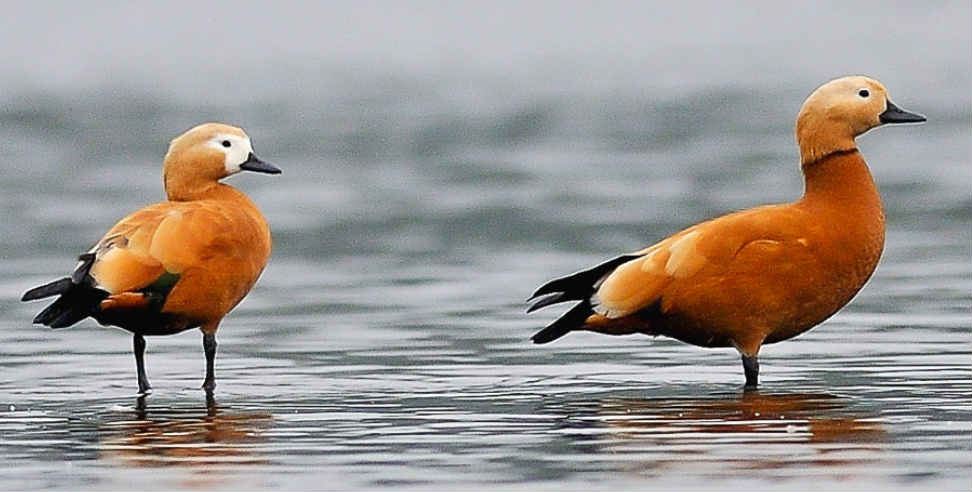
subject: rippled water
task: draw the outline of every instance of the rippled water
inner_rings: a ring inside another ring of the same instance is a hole
[[[899,106],[929,115],[925,125],[877,129],[859,140],[883,193],[888,219],[887,247],[874,278],[847,308],[805,336],[763,349],[760,392],[742,394],[742,365],[733,350],[707,350],[664,339],[573,334],[552,344],[534,347],[527,338],[559,313],[555,308],[526,317],[524,300],[541,282],[653,242],[698,220],[749,206],[795,198],[802,190],[791,126],[803,97],[824,79],[817,74],[771,75],[779,84],[754,84],[748,77],[675,84],[694,75],[691,67],[667,74],[667,84],[591,82],[582,74],[513,76],[369,71],[350,77],[351,67],[293,69],[308,90],[295,93],[262,78],[255,96],[218,98],[127,83],[58,90],[23,88],[0,99],[0,373],[0,489],[455,489],[838,489],[967,490],[972,479],[972,295],[972,223],[969,67],[930,50],[914,64],[927,78],[903,76],[889,89]],[[147,368],[156,393],[138,400],[129,335],[88,321],[68,330],[52,331],[29,323],[42,304],[18,302],[23,290],[68,272],[77,256],[123,213],[161,198],[160,161],[169,137],[209,118],[242,124],[261,156],[285,169],[281,177],[237,176],[229,181],[249,193],[265,212],[274,230],[275,255],[254,291],[221,325],[214,402],[198,390],[205,367],[197,332],[148,339]]]

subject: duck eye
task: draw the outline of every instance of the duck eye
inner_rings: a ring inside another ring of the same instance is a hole
[[[865,98],[869,97],[869,91],[866,89],[861,89],[858,93],[860,97]]]
[[[227,148],[231,147],[231,142],[228,140],[223,140],[221,143],[222,146],[226,148]]]

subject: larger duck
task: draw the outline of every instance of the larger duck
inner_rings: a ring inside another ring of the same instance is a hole
[[[90,316],[102,324],[120,327],[132,333],[139,394],[151,390],[144,366],[145,336],[173,334],[198,327],[202,330],[207,373],[202,387],[211,393],[215,386],[214,363],[217,344],[215,335],[223,317],[244,298],[259,277],[267,262],[271,251],[270,230],[264,217],[247,196],[219,180],[242,171],[278,174],[281,170],[255,156],[250,139],[240,128],[218,123],[208,123],[194,127],[172,141],[164,160],[164,185],[168,200],[138,210],[119,221],[88,251],[79,257],[80,262],[71,275],[25,292],[22,301],[28,301],[58,295],[57,299],[34,318],[34,322],[54,328],[69,327]]]
[[[849,302],[873,274],[884,247],[885,221],[879,193],[854,138],[882,124],[923,122],[923,116],[902,110],[889,100],[884,85],[865,76],[849,76],[830,81],[816,89],[805,101],[795,124],[806,190],[800,200],[791,203],[763,206],[730,214],[694,225],[645,249],[610,260],[592,268],[550,282],[538,288],[531,299],[538,299],[527,312],[564,301],[579,301],[573,308],[531,338],[537,344],[549,343],[576,329],[614,335],[632,334],[661,335],[703,347],[733,347],[741,354],[746,389],[758,386],[758,356],[761,346],[793,338],[821,323]]]

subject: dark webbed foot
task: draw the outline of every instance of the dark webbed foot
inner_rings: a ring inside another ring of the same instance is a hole
[[[744,386],[744,390],[753,390],[757,388],[758,384],[759,363],[756,355],[752,356],[742,355],[742,360],[746,381]]]
[[[138,393],[143,395],[151,392],[151,386],[147,377],[144,365],[144,353],[146,344],[143,336],[136,333],[133,337],[133,347],[137,369]]]

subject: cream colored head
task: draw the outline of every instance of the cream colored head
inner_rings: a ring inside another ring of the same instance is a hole
[[[801,152],[801,159],[804,164],[811,163],[831,153],[856,149],[855,137],[873,128],[886,123],[925,122],[924,116],[905,112],[889,101],[885,87],[879,81],[863,76],[849,76],[830,81],[816,89],[805,101],[797,118],[796,136]]]
[[[250,139],[242,129],[219,123],[207,123],[196,126],[172,140],[164,160],[164,179],[166,191],[170,200],[191,200],[223,178],[244,170],[276,174],[281,170],[260,160],[254,155]]]

